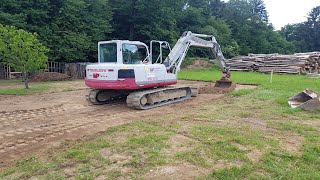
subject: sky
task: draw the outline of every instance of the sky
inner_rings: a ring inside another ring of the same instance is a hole
[[[302,22],[307,20],[307,15],[311,10],[313,8],[317,6],[320,6],[320,0],[264,0],[267,10],[269,14],[269,20],[274,26],[276,30],[280,30],[281,28],[282,27],[288,24],[292,24]]]

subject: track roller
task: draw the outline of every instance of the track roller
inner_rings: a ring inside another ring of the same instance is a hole
[[[101,105],[110,103],[117,99],[119,99],[124,96],[127,96],[123,93],[121,93],[117,91],[113,90],[105,90],[93,89],[91,90],[90,90],[87,96],[87,100],[93,104],[96,105]]]
[[[179,87],[171,86],[173,87],[168,87],[153,89],[134,92],[128,95],[127,100],[127,105],[130,107],[141,110],[145,110],[154,108],[174,103],[184,101],[191,98],[193,96],[191,87]]]

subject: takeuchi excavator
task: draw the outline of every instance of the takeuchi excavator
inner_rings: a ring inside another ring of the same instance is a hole
[[[86,66],[86,73],[85,84],[91,88],[87,97],[90,102],[96,105],[109,103],[120,98],[126,98],[127,106],[137,109],[144,110],[158,107],[190,99],[193,95],[192,88],[188,86],[172,86],[177,83],[177,75],[190,47],[192,46],[209,48],[217,60],[222,72],[222,79],[216,82],[215,87],[224,88],[230,87],[233,83],[229,80],[230,76],[229,68],[226,65],[222,51],[214,36],[201,34],[196,34],[189,31],[183,34],[171,50],[169,43],[165,41],[151,41],[149,50],[147,45],[138,41],[117,40],[109,41],[103,41],[98,43],[98,63]],[[159,47],[157,51],[159,55],[153,63],[153,47]],[[169,49],[168,56],[163,58],[163,48]]]

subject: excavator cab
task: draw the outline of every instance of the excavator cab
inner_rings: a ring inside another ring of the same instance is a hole
[[[99,58],[99,63],[106,63],[125,64],[134,64],[149,63],[149,58],[150,54],[149,53],[148,48],[144,43],[136,41],[121,41],[117,40],[115,41],[111,41],[99,42],[98,47],[99,45],[99,52],[98,50]]]

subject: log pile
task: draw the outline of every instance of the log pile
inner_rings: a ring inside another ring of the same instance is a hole
[[[274,73],[291,74],[305,74],[309,73],[316,74],[320,74],[320,52],[313,52],[309,53],[297,53],[292,55],[270,54],[250,54],[247,56],[241,56],[230,59],[226,61],[227,65],[234,71],[255,71],[265,73],[270,73],[273,71]]]

